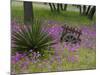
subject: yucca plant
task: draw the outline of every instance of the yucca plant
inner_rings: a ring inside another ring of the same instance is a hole
[[[25,51],[29,52],[29,50],[32,50],[36,52],[40,52],[42,55],[45,49],[46,50],[48,46],[52,45],[53,44],[53,40],[50,38],[49,34],[48,34],[42,30],[41,22],[39,20],[35,20],[33,25],[26,25],[22,26],[18,32],[14,32],[12,35],[12,41],[15,46],[13,47],[15,51],[16,50],[20,52],[27,52]]]

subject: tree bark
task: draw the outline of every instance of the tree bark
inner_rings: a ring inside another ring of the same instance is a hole
[[[86,15],[88,15],[88,14],[90,10],[91,6],[89,5],[87,9]]]
[[[86,15],[86,5],[83,5],[83,15]]]
[[[56,11],[56,7],[54,3],[52,3],[53,9],[55,11]]]
[[[53,10],[53,8],[51,3],[49,3],[49,5],[52,12]]]
[[[67,9],[67,4],[64,4],[64,11],[68,10]]]
[[[28,2],[24,1],[24,24],[29,24],[33,22],[33,11],[32,2]]]
[[[91,19],[92,20],[96,10],[96,6],[93,6],[90,11],[89,16],[88,14],[89,19]]]
[[[81,5],[79,5],[80,15],[82,15],[82,9]]]
[[[60,4],[57,4],[57,11],[59,14],[60,10]]]
[[[60,7],[62,11],[63,9],[63,4],[60,4]]]

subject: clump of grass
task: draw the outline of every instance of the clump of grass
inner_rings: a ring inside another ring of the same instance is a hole
[[[29,50],[35,51],[36,52],[40,52],[43,56],[44,50],[48,48],[48,46],[52,45],[53,41],[50,37],[50,35],[43,31],[41,26],[41,22],[39,20],[35,20],[33,25],[28,25],[30,26],[25,25],[20,28],[19,29],[18,31],[14,31],[12,35],[12,39],[14,46],[15,44],[14,48],[15,50],[21,52],[25,52],[25,51],[29,52]]]

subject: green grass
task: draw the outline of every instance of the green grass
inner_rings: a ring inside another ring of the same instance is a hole
[[[71,8],[73,7],[71,6],[68,7],[72,9],[72,10],[64,11],[60,13],[52,13],[50,10],[49,6],[48,5],[36,4],[34,2],[33,6],[34,16],[37,18],[39,18],[43,20],[51,20],[58,21],[64,23],[66,23],[70,25],[75,25],[73,26],[78,25],[91,25],[95,23],[95,18],[94,16],[93,20],[89,20],[86,16],[81,16],[79,15],[79,11],[76,11],[75,8],[76,7]],[[18,5],[16,5],[16,1],[15,3],[12,3],[12,10],[11,8],[12,15],[12,19],[16,19],[18,22],[22,22],[23,24],[23,16],[24,12],[23,11],[23,7],[22,3],[18,3]],[[74,10],[75,10],[75,11],[71,11]]]
[[[58,71],[65,71],[80,70],[95,69],[96,67],[96,54],[95,50],[91,49],[86,49],[88,48],[83,49],[85,48],[80,48],[79,51],[79,61],[71,62],[67,61],[67,52],[69,52],[65,49],[62,55],[63,55],[61,61],[62,63],[61,64],[56,60],[55,60],[51,63],[50,64],[50,59],[44,59],[37,63],[30,63],[28,69],[27,68],[26,73],[30,73],[43,72],[49,72],[53,71],[51,72]],[[18,73],[22,73],[20,72],[24,73],[25,71],[25,69],[23,69],[19,68],[16,64],[16,72]],[[49,57],[52,58],[52,57],[53,56]]]
[[[79,70],[84,69],[95,69],[96,65],[96,60],[95,53],[96,55],[95,50],[85,49],[81,48],[80,50],[79,48],[79,61],[78,62],[74,62],[72,63],[67,61],[66,58],[67,57],[63,57],[62,61],[61,59],[62,63],[63,64],[58,64],[60,63],[55,60],[51,65],[49,64],[51,67],[50,71],[58,71],[58,68],[61,68],[61,71],[64,70],[62,71],[67,70],[65,71],[73,70],[77,70],[81,69]],[[45,65],[48,65],[49,62],[49,59],[48,61],[47,59],[48,63],[41,62],[42,66],[43,65],[45,66],[41,69],[48,69]],[[34,71],[34,69],[36,68],[31,68],[29,69],[33,69],[33,73]],[[66,52],[66,50],[64,51]],[[49,70],[45,70],[47,71]],[[66,55],[67,55],[68,54],[66,54]],[[33,65],[34,67],[34,64]],[[36,65],[36,67],[37,67],[37,66]],[[38,70],[37,69],[37,71],[38,71]]]

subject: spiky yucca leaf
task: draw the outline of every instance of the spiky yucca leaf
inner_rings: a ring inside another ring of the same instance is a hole
[[[26,51],[32,50],[36,52],[38,51],[42,53],[43,53],[43,48],[45,50],[47,47],[53,44],[53,42],[49,35],[49,33],[48,35],[45,31],[44,33],[41,28],[42,28],[40,24],[40,21],[36,20],[33,25],[27,26],[26,25],[21,27],[21,28],[18,32],[14,32],[13,36],[12,34],[12,39],[14,45],[15,45],[14,49],[15,47],[15,50],[23,52]]]

